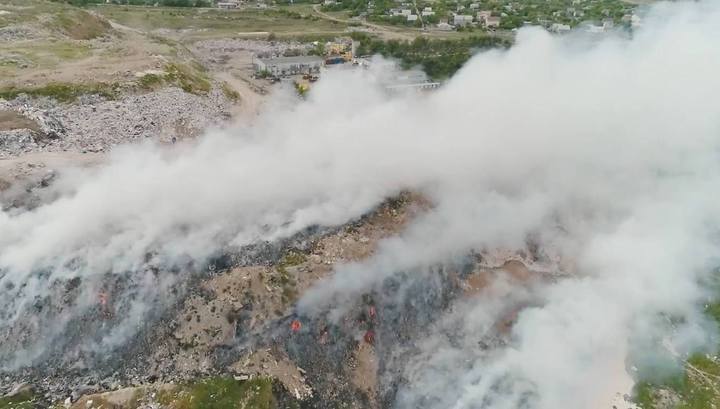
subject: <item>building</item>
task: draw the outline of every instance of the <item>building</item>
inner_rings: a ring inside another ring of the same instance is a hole
[[[389,11],[392,16],[398,17],[406,17],[412,14],[412,11],[409,9],[390,9]]]
[[[485,10],[477,12],[477,21],[483,24],[485,24],[486,19],[492,16],[492,12],[487,10]]]
[[[407,71],[401,71],[394,74],[384,80],[385,87],[387,91],[395,92],[420,91],[434,89],[440,86],[440,83],[430,81],[425,73],[420,70],[409,70]]]
[[[405,84],[389,85],[385,87],[387,91],[394,92],[418,91],[434,89],[440,87],[441,83],[437,82],[424,82],[420,83],[410,84]]]
[[[446,22],[441,22],[437,24],[437,29],[443,31],[450,31],[454,29],[454,26],[451,25]]]
[[[477,21],[481,24],[486,28],[497,28],[500,26],[501,18],[492,16],[492,12],[487,10],[483,10],[478,12],[476,16],[477,16]]]
[[[310,73],[318,73],[323,65],[324,59],[319,56],[296,56],[292,57],[264,58],[258,58],[254,60],[254,65],[257,72],[265,72],[275,76],[283,76]]]
[[[586,25],[585,26],[585,31],[592,34],[600,34],[605,32],[604,28],[601,26],[592,24],[588,24]]]
[[[632,15],[631,18],[631,25],[633,28],[637,28],[641,26],[641,19],[640,17],[636,15]]]
[[[486,18],[484,23],[486,28],[497,28],[499,27],[501,22],[501,18],[499,17],[495,17],[491,16]]]
[[[473,17],[472,15],[468,15],[456,14],[453,18],[453,24],[456,26],[465,26],[471,24],[473,21]]]
[[[238,0],[226,0],[217,3],[217,7],[223,9],[234,9],[239,7],[240,3]]]
[[[569,25],[565,24],[557,23],[555,23],[551,25],[550,30],[551,32],[560,33],[567,32],[571,30],[571,28]]]

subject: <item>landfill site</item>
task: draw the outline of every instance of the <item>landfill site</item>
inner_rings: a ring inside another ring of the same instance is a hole
[[[37,364],[5,378],[5,385],[42,391],[44,403],[67,401],[73,407],[153,407],[170,402],[171,407],[181,407],[184,396],[179,384],[202,377],[225,376],[236,380],[271,379],[271,390],[282,407],[336,407],[339,401],[348,407],[380,407],[395,399],[397,384],[403,380],[396,362],[411,351],[405,346],[420,339],[428,326],[454,304],[483,291],[494,274],[509,274],[522,285],[531,285],[532,256],[509,255],[507,260],[476,255],[457,265],[438,267],[431,282],[415,282],[406,290],[413,293],[399,306],[396,300],[400,279],[390,280],[380,289],[360,295],[342,316],[329,318],[330,310],[310,317],[296,311],[294,304],[312,284],[331,273],[334,265],[363,259],[371,255],[378,241],[399,233],[412,217],[429,205],[420,197],[402,193],[349,225],[303,232],[280,242],[220,255],[208,263],[207,269],[186,277],[181,287],[167,290],[183,295],[145,319],[136,333],[108,357],[106,353],[86,348],[119,326],[132,309],[137,284],[124,277],[108,277],[96,294],[96,302],[67,326]],[[80,294],[81,281],[73,279],[55,285],[56,295],[37,301],[21,318],[25,324],[8,331],[3,346],[3,360],[42,333],[42,327],[52,325]],[[519,305],[498,316],[498,333],[480,341],[488,346],[502,342]],[[152,274],[173,274],[159,269]]]
[[[292,234],[237,246],[226,243],[213,249],[206,257],[165,265],[149,246],[133,271],[86,271],[87,266],[48,275],[37,270],[18,280],[9,269],[0,269],[3,295],[0,330],[3,340],[0,350],[2,408],[160,408],[213,407],[214,394],[240,385],[237,407],[379,408],[391,406],[403,377],[399,360],[411,351],[411,343],[452,304],[482,290],[488,277],[505,270],[523,282],[529,279],[529,266],[538,261],[528,254],[496,259],[477,254],[432,270],[433,281],[419,280],[406,289],[407,280],[397,278],[353,298],[347,311],[301,312],[297,305],[304,293],[342,264],[365,260],[374,253],[380,241],[400,234],[413,219],[433,205],[418,192],[399,191],[343,223],[308,226]],[[75,90],[59,90],[59,96],[19,92],[0,99],[0,200],[4,217],[25,217],[64,196],[64,177],[75,172],[93,172],[111,160],[114,149],[151,143],[173,156],[200,143],[204,133],[249,126],[262,121],[263,107],[276,101],[300,105],[296,91],[311,87],[322,71],[316,63],[366,70],[370,60],[357,60],[351,53],[352,41],[344,39],[326,44],[337,57],[306,56],[318,43],[239,38],[220,38],[193,42],[189,48],[175,44],[172,56],[158,37],[88,14],[103,30],[97,37],[77,40],[73,32],[56,31],[30,20],[1,28],[2,39],[15,47],[50,41],[68,42],[98,54],[117,49],[107,62],[94,57],[42,66],[16,50],[2,55],[8,65],[21,68],[1,80],[6,87],[37,86],[91,75],[112,87],[74,94]],[[29,12],[32,7],[3,5],[5,17]],[[396,75],[419,83],[430,83],[422,73]],[[413,293],[400,305],[394,300],[400,290]],[[39,293],[30,289],[36,279],[44,283]],[[511,322],[512,310],[497,320]],[[486,342],[502,342],[500,336]]]
[[[642,3],[643,26],[635,32],[589,38],[586,31],[553,33],[538,27],[521,28],[507,48],[476,49],[451,77],[440,79],[426,75],[427,64],[411,64],[380,55],[358,55],[359,42],[422,34],[322,13],[319,5],[225,2],[216,8],[110,4],[81,7],[61,0],[0,0],[0,409],[555,409],[708,409],[720,406],[720,294],[718,290],[717,201],[720,112],[720,8],[714,1]]]

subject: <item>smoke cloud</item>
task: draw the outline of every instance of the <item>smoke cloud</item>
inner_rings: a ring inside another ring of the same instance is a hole
[[[621,35],[592,38],[576,35],[556,38],[539,29],[521,29],[511,50],[480,53],[436,93],[388,96],[375,71],[329,71],[301,104],[281,97],[251,126],[209,132],[197,144],[172,150],[152,145],[132,146],[116,150],[107,164],[96,169],[65,173],[55,188],[56,199],[30,212],[0,212],[0,334],[12,334],[37,300],[53,296],[52,282],[82,277],[80,302],[53,324],[37,329],[38,338],[24,346],[0,347],[0,360],[9,368],[39,358],[68,322],[94,303],[108,276],[129,276],[125,291],[137,300],[123,328],[135,328],[189,265],[199,265],[225,246],[237,247],[286,237],[310,225],[333,226],[358,217],[389,196],[405,190],[419,191],[433,202],[432,209],[415,219],[401,236],[384,240],[371,259],[339,267],[333,276],[308,292],[298,306],[308,314],[330,307],[338,309],[399,271],[415,271],[478,251],[525,250],[530,236],[548,256],[533,267],[554,277],[525,287],[499,280],[487,294],[466,299],[438,322],[402,369],[408,382],[399,392],[396,407],[508,408],[602,407],[614,392],[627,393],[632,385],[631,354],[655,335],[667,336],[680,354],[710,345],[715,336],[699,309],[713,295],[706,283],[717,265],[720,210],[715,199],[720,180],[720,76],[720,4],[707,2],[654,5],[630,39]],[[505,345],[490,349],[478,347],[478,341],[492,331],[498,313],[520,302],[531,306],[521,309]],[[123,337],[103,335],[92,348],[108,347]],[[671,329],[657,321],[663,316],[684,318]],[[174,273],[152,274],[156,265]]]

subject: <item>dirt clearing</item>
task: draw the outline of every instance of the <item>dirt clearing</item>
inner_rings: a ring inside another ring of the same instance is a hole
[[[40,132],[40,129],[37,123],[29,119],[17,112],[13,111],[0,111],[0,131],[7,131],[19,129],[27,129],[31,130],[35,132]]]

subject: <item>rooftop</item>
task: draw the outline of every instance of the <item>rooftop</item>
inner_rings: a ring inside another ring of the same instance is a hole
[[[271,64],[290,64],[295,63],[300,64],[317,63],[321,63],[323,60],[323,58],[319,56],[313,56],[310,55],[306,56],[293,56],[287,57],[265,58],[257,58],[261,61],[266,65]]]

